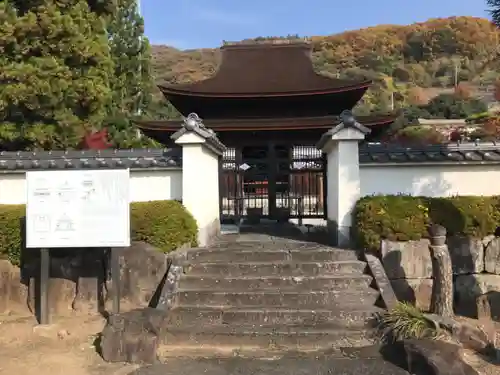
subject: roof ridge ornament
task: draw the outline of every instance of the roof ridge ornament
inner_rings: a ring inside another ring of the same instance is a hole
[[[210,147],[217,153],[221,153],[225,150],[225,146],[221,143],[216,134],[213,130],[208,128],[204,125],[203,121],[196,113],[192,112],[187,116],[182,118],[183,122],[182,127],[171,136],[171,139],[177,142],[181,137],[187,133],[192,132],[201,137],[208,142],[209,147]]]
[[[196,113],[192,112],[186,117],[182,116],[183,122],[183,127],[187,130],[192,131],[196,128],[205,128],[205,125],[204,125],[202,120]]]
[[[365,136],[371,132],[371,130],[357,121],[354,116],[351,110],[343,110],[339,116],[340,123],[336,124],[330,129],[322,135],[319,141],[316,146],[318,150],[322,150],[327,144],[330,140],[355,140],[360,141],[365,139]],[[345,129],[347,132],[340,132]],[[350,130],[352,128],[354,132]]]
[[[355,126],[357,122],[351,110],[343,110],[339,116],[342,123],[347,127],[355,127]]]

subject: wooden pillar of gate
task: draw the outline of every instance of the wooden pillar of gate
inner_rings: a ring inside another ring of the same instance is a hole
[[[317,204],[318,208],[323,208],[324,206],[324,175],[322,174],[321,173],[318,177],[317,186],[317,190],[316,199],[318,200]]]

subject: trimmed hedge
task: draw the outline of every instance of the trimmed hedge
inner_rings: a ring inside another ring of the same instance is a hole
[[[150,201],[152,202],[131,203],[131,236],[133,241],[143,241],[167,253],[175,249],[184,244],[189,243],[193,246],[197,246],[197,236],[198,230],[196,221],[188,211],[178,201]]]
[[[24,230],[23,228],[24,224],[25,210],[25,205],[0,205],[0,257],[7,257],[14,265],[19,265],[20,261],[21,252],[24,242],[23,234]]]
[[[131,220],[131,240],[136,241],[144,241],[166,253],[176,249],[180,246],[189,243],[193,246],[197,246],[197,223],[190,213],[178,201],[152,201],[132,203],[130,212]],[[24,243],[23,232],[25,209],[25,205],[0,205],[0,256],[9,259],[14,265],[19,265],[21,252]]]
[[[359,200],[355,207],[353,219],[353,234],[356,245],[374,252],[378,252],[380,247],[380,240],[385,239],[400,241],[417,240],[428,236],[427,231],[428,225],[432,223],[439,224],[445,227],[449,235],[462,235],[480,238],[495,233],[500,225],[500,196],[485,197],[475,196],[460,196],[445,198],[416,197],[401,195],[389,195],[385,196],[368,196]]]

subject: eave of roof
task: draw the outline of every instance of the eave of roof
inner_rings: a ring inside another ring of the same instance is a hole
[[[198,97],[215,98],[243,98],[247,99],[252,98],[283,97],[311,96],[326,95],[364,90],[363,93],[371,86],[372,81],[363,81],[361,82],[352,84],[348,86],[340,87],[333,87],[325,89],[307,90],[298,91],[256,92],[243,93],[235,92],[226,92],[222,93],[218,92],[202,92],[180,86],[174,86],[160,85],[158,86],[160,90],[166,97],[173,96]]]
[[[340,122],[339,116],[323,116],[320,117],[282,118],[231,119],[210,119],[204,120],[205,126],[216,131],[251,131],[290,130],[323,129],[329,129]],[[182,120],[169,120],[165,121],[136,121],[137,125],[141,129],[159,131],[177,131],[182,125]],[[360,116],[355,119],[363,125],[369,127],[392,124],[399,115],[393,113],[382,116]]]

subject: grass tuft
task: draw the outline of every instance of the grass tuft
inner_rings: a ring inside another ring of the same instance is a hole
[[[406,339],[417,339],[428,338],[435,339],[439,335],[433,322],[426,318],[423,311],[409,303],[403,302],[399,302],[395,308],[380,315],[377,321],[377,329],[379,336],[384,342],[399,341]]]

